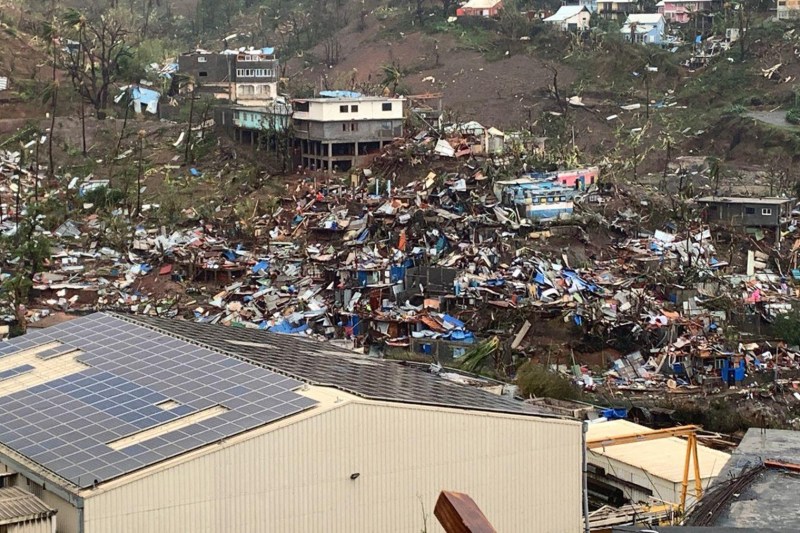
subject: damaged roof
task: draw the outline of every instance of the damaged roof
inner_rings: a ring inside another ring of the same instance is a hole
[[[333,387],[368,399],[518,414],[549,416],[521,402],[474,388],[453,383],[435,375],[400,363],[377,359],[358,357],[351,353],[328,345],[293,336],[283,335],[250,328],[243,328],[142,316],[123,316],[127,320],[153,328],[163,333],[185,339],[262,365],[271,370],[317,385]]]

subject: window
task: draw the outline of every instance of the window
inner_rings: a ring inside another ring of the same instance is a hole
[[[344,123],[342,125],[342,131],[348,131],[348,124]]]
[[[207,61],[205,56],[198,56],[197,61],[199,63],[205,63]]]
[[[293,103],[293,108],[294,106],[295,111],[302,112],[308,112],[309,110],[309,103],[307,102],[299,102],[299,101]]]
[[[712,211],[716,211],[718,210],[718,206],[716,205],[710,205],[709,208]]]
[[[762,210],[761,212],[762,216],[771,216],[772,214],[772,209],[770,208],[762,208]]]
[[[745,213],[748,215],[752,215],[755,214],[755,208],[750,207],[746,207],[745,209]]]
[[[200,71],[199,73],[199,77],[207,77],[208,74],[207,71]]]
[[[339,107],[340,113],[347,113],[348,111],[348,106],[346,105],[340,105]]]
[[[391,111],[392,109],[392,103],[383,103],[382,106],[382,111]]]
[[[354,113],[359,111],[358,105],[351,105],[350,107],[350,111]]]

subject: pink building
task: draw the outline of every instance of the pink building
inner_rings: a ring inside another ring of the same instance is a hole
[[[469,0],[468,2],[457,9],[457,16],[472,16],[493,17],[497,17],[503,6],[502,0]]]
[[[657,5],[658,13],[662,14],[667,22],[684,23],[689,22],[693,13],[710,11],[712,0],[661,0]]]
[[[599,176],[599,167],[590,167],[581,169],[560,171],[556,172],[556,181],[563,186],[582,190],[596,182]]]

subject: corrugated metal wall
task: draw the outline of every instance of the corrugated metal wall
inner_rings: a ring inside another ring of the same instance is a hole
[[[589,451],[588,461],[605,469],[606,473],[635,484],[653,490],[653,498],[672,503],[679,503],[681,483],[674,483],[668,480],[651,475],[642,469],[592,451]],[[621,489],[626,497],[634,501],[647,500],[648,494],[629,487],[609,481],[613,485],[617,486]],[[691,496],[694,491],[693,480],[690,485],[687,502],[695,500]]]
[[[11,525],[8,526],[8,533],[52,533],[52,524],[51,519],[43,519],[39,520],[35,520]]]
[[[361,402],[351,403],[211,453],[94,496],[85,502],[86,533],[157,531],[161,533],[280,532],[419,532],[424,526],[423,505],[426,514],[428,531],[441,531],[432,510],[441,488],[469,493],[500,532],[576,533],[581,527],[581,427],[579,423],[438,409]]]

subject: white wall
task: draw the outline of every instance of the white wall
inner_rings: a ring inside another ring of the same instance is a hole
[[[153,531],[164,533],[347,532],[417,532],[423,528],[423,505],[427,516],[428,531],[442,531],[432,513],[439,491],[446,489],[469,493],[499,532],[575,533],[581,529],[581,425],[575,422],[431,408],[419,408],[372,402],[344,402],[339,406],[232,445],[221,445],[219,449],[87,498],[85,505],[85,533],[137,533]],[[354,472],[361,474],[354,481],[349,478]]]
[[[349,99],[309,100],[309,112],[295,111],[294,115],[297,119],[329,122],[359,120],[387,120],[403,118],[403,99],[395,98],[386,98],[384,99],[369,99],[365,100]],[[391,111],[383,111],[382,107],[383,103],[390,103],[392,107]],[[347,106],[347,113],[340,111],[340,106]],[[350,110],[356,105],[359,109],[354,112]]]

